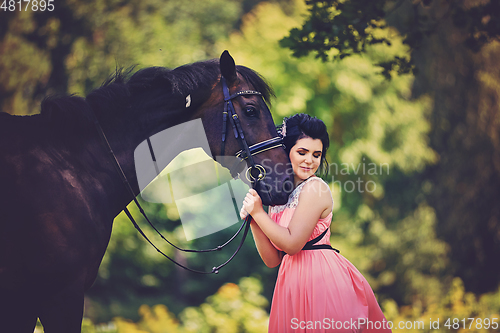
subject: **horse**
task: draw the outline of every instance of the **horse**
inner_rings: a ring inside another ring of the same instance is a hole
[[[47,333],[62,333],[81,332],[84,301],[84,294],[95,281],[100,264],[109,242],[114,219],[132,200],[116,167],[100,136],[102,130],[116,160],[136,197],[140,192],[134,162],[134,149],[151,136],[164,130],[192,120],[201,119],[208,141],[211,156],[231,156],[237,154],[245,161],[252,160],[255,176],[260,179],[252,184],[260,194],[265,205],[285,204],[290,193],[291,169],[287,155],[282,147],[249,151],[261,142],[267,142],[278,135],[267,103],[272,95],[272,89],[258,73],[247,67],[236,64],[228,52],[224,51],[220,58],[185,65],[172,69],[161,67],[144,68],[135,72],[119,70],[99,88],[92,91],[85,98],[73,95],[44,98],[39,114],[28,116],[15,116],[0,112],[0,329],[5,332],[16,333],[33,332],[38,317]],[[236,118],[240,129],[240,141],[228,134],[221,146],[221,134],[225,126],[230,134]],[[230,100],[233,113],[228,121],[224,115]],[[267,161],[265,176],[261,179],[262,164]],[[227,88],[231,96],[224,96],[223,85]],[[243,133],[246,147],[240,146]]]

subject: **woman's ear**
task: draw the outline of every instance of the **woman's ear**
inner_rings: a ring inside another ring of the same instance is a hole
[[[222,54],[220,58],[220,69],[222,76],[226,79],[228,83],[232,82],[237,78],[235,64],[234,60],[231,56],[227,50],[225,50]]]

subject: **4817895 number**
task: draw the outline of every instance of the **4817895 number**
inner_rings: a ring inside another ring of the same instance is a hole
[[[54,4],[54,0],[4,0],[0,8],[3,11],[46,11],[44,10],[50,11],[54,11],[55,7]]]
[[[479,330],[484,329],[489,329],[491,328],[495,330],[499,328],[499,318],[461,318],[463,319],[455,318],[448,318],[444,326],[450,329],[455,329],[453,330],[461,329],[468,330],[475,329]]]

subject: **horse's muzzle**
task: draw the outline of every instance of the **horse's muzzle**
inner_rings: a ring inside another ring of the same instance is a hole
[[[268,206],[283,205],[287,203],[289,196],[293,190],[293,176],[285,176],[281,179],[275,178],[271,178],[267,177],[261,181],[258,181],[254,186],[255,189],[259,194],[261,198],[264,205]]]

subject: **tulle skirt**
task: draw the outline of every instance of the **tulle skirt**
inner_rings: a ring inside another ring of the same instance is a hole
[[[303,250],[293,256],[285,255],[280,266],[272,302],[269,327],[269,333],[305,332],[392,332],[387,327],[386,320],[381,310],[370,286],[360,272],[343,256],[332,250]]]

